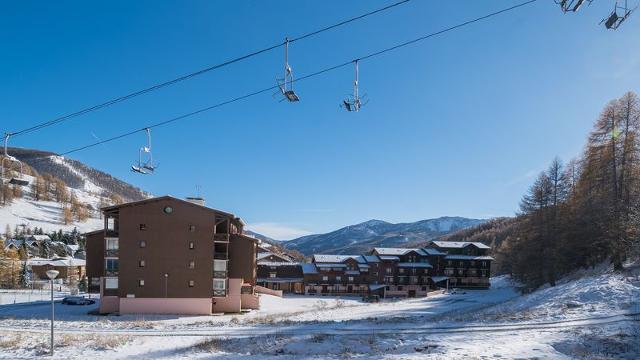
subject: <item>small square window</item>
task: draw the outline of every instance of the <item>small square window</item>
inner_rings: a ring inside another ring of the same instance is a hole
[[[188,285],[190,287],[194,287],[195,285],[195,281],[193,280],[189,280]]]
[[[140,260],[139,263],[139,267],[145,267],[146,263],[145,260]]]
[[[144,281],[143,279],[139,279],[138,284],[139,287],[144,287]]]
[[[190,261],[188,265],[189,269],[194,269],[195,267],[195,261]]]
[[[194,225],[189,225],[189,231],[191,232],[195,232],[196,228],[196,226]]]
[[[148,229],[147,228],[146,224],[139,224],[139,229],[140,231],[144,231]]]
[[[141,240],[139,244],[140,246],[140,248],[145,248],[146,246],[146,242],[145,240]]]
[[[191,249],[191,250],[195,248],[195,246],[194,242],[189,242],[189,249]]]
[[[403,286],[398,286],[398,291],[402,291],[403,290]]]

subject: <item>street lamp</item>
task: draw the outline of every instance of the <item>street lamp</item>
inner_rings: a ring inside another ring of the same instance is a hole
[[[167,273],[164,274],[165,284],[165,298],[167,298],[168,288],[167,283],[169,274]]]
[[[50,355],[53,356],[54,352],[54,301],[53,280],[58,276],[59,272],[59,271],[51,269],[46,271],[46,275],[48,276],[50,280],[51,294],[51,327],[50,348]]]

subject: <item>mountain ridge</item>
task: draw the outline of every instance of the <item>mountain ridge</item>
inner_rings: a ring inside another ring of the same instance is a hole
[[[375,247],[402,247],[412,243],[434,239],[460,230],[480,225],[489,220],[483,219],[474,219],[455,216],[443,216],[438,218],[421,220],[414,222],[391,223],[386,221],[375,219],[368,220],[357,224],[346,226],[328,233],[307,235],[281,243],[287,248],[298,251],[306,255],[322,252],[339,254],[358,253],[364,253]]]

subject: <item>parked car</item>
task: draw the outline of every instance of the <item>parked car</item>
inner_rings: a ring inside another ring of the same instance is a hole
[[[375,303],[379,302],[380,297],[378,296],[380,295],[375,295],[371,294],[373,295],[367,295],[363,296],[362,300],[365,302],[372,303],[376,302]]]
[[[88,305],[95,304],[95,300],[86,298],[81,296],[70,296],[63,298],[62,303],[62,304],[69,305]]]

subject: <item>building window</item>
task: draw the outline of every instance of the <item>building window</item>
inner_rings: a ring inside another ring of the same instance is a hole
[[[164,207],[163,212],[166,214],[171,214],[173,212],[173,208],[169,206],[165,206],[167,207]]]
[[[427,287],[425,286],[423,286],[422,289],[422,291],[427,291]]]
[[[139,263],[139,267],[145,267],[146,263],[145,264],[145,260],[140,260]]]
[[[398,286],[397,289],[398,291],[402,291],[403,290],[403,286]]]
[[[195,246],[194,242],[189,242],[189,249],[192,250],[196,247]]]
[[[453,263],[450,259],[447,263],[448,266],[452,266],[453,264]]]
[[[387,274],[391,274],[392,272],[392,268],[386,268],[385,271]]]
[[[118,278],[105,278],[105,288],[108,289],[118,289]]]
[[[475,266],[475,261],[471,260],[473,261],[470,261],[470,266]]]
[[[459,261],[459,265],[460,267],[464,267],[464,262],[463,261]]]
[[[227,261],[225,260],[214,260],[214,271],[218,271],[222,272],[227,271]]]
[[[398,272],[401,274],[404,274],[405,270],[404,268],[399,268]]]
[[[485,261],[482,262],[482,267],[486,267],[487,266],[487,262]]]
[[[146,231],[147,229],[147,228],[146,224],[139,224],[139,230],[142,231]]]
[[[194,269],[195,267],[195,261],[190,261],[188,265],[189,270],[190,269]]]
[[[390,286],[386,286],[385,289],[387,291],[391,290],[390,289]]]
[[[213,279],[213,289],[216,290],[225,290],[226,288],[226,281],[223,279]]]
[[[270,272],[272,273],[269,273],[269,277],[272,278],[276,278],[277,276],[275,275],[278,275],[274,272]]]
[[[140,248],[145,248],[146,246],[146,242],[145,240],[141,240],[139,244],[140,246]]]
[[[110,217],[110,218],[107,219],[107,230],[114,231],[115,229],[115,219]]]
[[[139,287],[144,287],[144,281],[143,279],[139,279],[138,284]]]
[[[323,276],[322,279],[324,281],[328,281],[328,276]]]
[[[105,260],[105,268],[106,272],[117,272],[119,267],[119,263],[118,259],[112,259],[110,258]]]
[[[337,282],[340,282],[341,280],[341,276],[336,276],[335,278]]]
[[[119,246],[119,242],[118,238],[106,238],[106,250],[118,250]]]
[[[188,285],[190,287],[194,287],[195,285],[195,281],[193,280],[189,280]]]
[[[196,226],[194,225],[189,225],[189,232],[195,232],[196,228]]]
[[[354,281],[354,277],[350,276],[349,275],[348,280],[349,282],[353,282]]]

